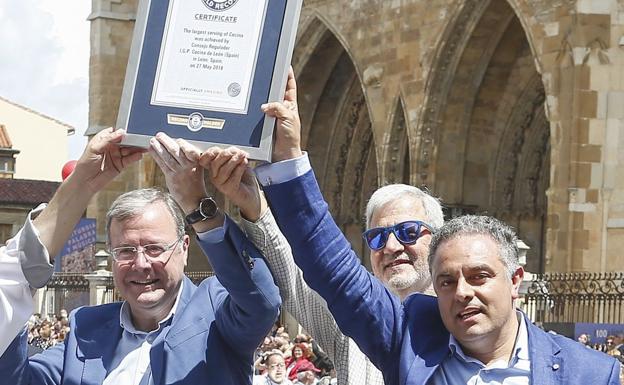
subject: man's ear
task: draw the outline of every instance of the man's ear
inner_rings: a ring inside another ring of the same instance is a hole
[[[512,282],[512,298],[516,300],[519,296],[519,289],[524,277],[524,271],[523,267],[518,267],[514,273],[511,278]]]
[[[188,260],[189,249],[190,243],[190,238],[188,234],[185,234],[184,237],[182,246],[184,255],[184,266],[187,266]]]

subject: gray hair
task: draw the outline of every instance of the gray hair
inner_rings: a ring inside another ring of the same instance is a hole
[[[518,239],[514,230],[510,226],[495,218],[487,216],[465,215],[453,219],[445,223],[433,236],[430,245],[429,255],[428,259],[430,272],[431,272],[434,255],[441,244],[456,237],[463,235],[471,235],[476,234],[489,236],[498,244],[500,252],[500,259],[511,278],[519,267],[517,243]]]
[[[405,197],[410,197],[422,203],[427,219],[426,223],[436,229],[442,226],[444,222],[444,218],[440,201],[422,190],[416,187],[404,184],[390,184],[377,189],[371,196],[366,207],[366,227],[370,229],[372,217],[375,211],[390,202]]]
[[[111,242],[110,237],[110,229],[113,218],[121,221],[138,216],[143,212],[146,206],[158,202],[163,202],[174,220],[178,237],[182,237],[185,233],[185,217],[181,209],[170,194],[157,188],[146,188],[128,192],[121,195],[113,202],[106,216],[106,223],[107,243],[109,247]]]

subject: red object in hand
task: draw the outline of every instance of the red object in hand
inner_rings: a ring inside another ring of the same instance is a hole
[[[64,181],[73,171],[76,165],[77,161],[78,160],[71,160],[67,162],[66,162],[62,169],[62,180]]]

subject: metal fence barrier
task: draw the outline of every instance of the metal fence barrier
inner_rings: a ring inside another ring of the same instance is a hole
[[[550,273],[534,276],[526,285],[526,292],[523,297],[521,306],[533,322],[550,323],[576,322],[624,324],[624,272],[610,273]],[[46,310],[48,314],[58,314],[61,308],[70,311],[80,306],[95,304],[90,293],[93,289],[84,274],[55,273],[48,285],[44,295],[46,299]],[[104,291],[100,296],[99,304],[122,300],[115,288],[112,276],[100,277]],[[186,272],[185,274],[196,284],[213,275],[212,272],[203,271],[199,272]]]
[[[524,299],[523,309],[534,322],[551,323],[574,323],[578,322],[589,323],[600,323],[617,324],[624,323],[624,272],[612,272],[608,273],[549,273],[541,275],[534,275],[528,286]]]

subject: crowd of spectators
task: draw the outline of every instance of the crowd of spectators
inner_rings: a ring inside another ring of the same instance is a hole
[[[579,343],[584,345],[589,348],[603,352],[618,359],[622,363],[624,364],[624,334],[612,335],[607,336],[604,343],[592,343],[591,338],[588,334],[581,334],[577,339]]]
[[[273,330],[265,339],[263,343],[258,349],[255,365],[256,369],[256,375],[254,379],[254,385],[276,384],[283,385],[327,385],[336,383],[334,365],[310,335],[300,334],[293,338],[277,323]]]
[[[43,351],[59,343],[62,343],[69,332],[68,312],[63,309],[52,319],[42,317],[39,313],[34,314],[27,323],[28,331],[29,356]]]
[[[586,334],[580,334],[577,339],[578,342],[589,348],[603,352],[619,360],[621,364],[620,382],[624,385],[624,333],[618,333],[620,334],[607,336],[604,343],[592,343],[590,335]]]

